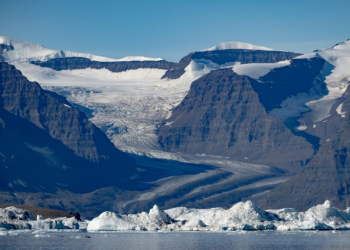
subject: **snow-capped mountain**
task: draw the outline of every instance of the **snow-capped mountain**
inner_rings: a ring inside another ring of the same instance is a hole
[[[250,77],[250,86],[258,96],[258,102],[263,106],[268,115],[279,118],[297,138],[304,137],[307,142],[294,144],[293,148],[302,150],[304,155],[295,152],[290,156],[291,160],[303,155],[304,160],[311,159],[313,153],[306,155],[306,148],[312,147],[316,153],[319,146],[328,141],[341,129],[343,116],[347,113],[343,105],[344,93],[349,83],[349,40],[329,49],[318,50],[308,55],[298,56],[293,59],[274,63],[252,63],[230,66],[236,74]],[[164,121],[165,126],[160,128],[160,141],[166,150],[196,153],[201,154],[217,154],[223,157],[232,157],[237,160],[253,160],[256,152],[259,156],[258,162],[279,167],[272,161],[271,152],[267,152],[269,162],[262,161],[262,150],[253,150],[255,141],[260,149],[266,146],[270,151],[274,145],[262,141],[265,135],[275,135],[280,133],[272,133],[267,130],[259,134],[254,127],[262,112],[254,113],[249,102],[253,100],[252,96],[245,98],[238,96],[237,102],[232,99],[237,90],[229,89],[240,84],[247,89],[247,85],[243,79],[237,84],[233,77],[226,79],[223,74],[212,72],[194,82],[187,96],[172,112],[173,116]],[[246,119],[252,119],[252,123],[242,127],[242,122]],[[274,140],[283,149],[282,140]],[[288,154],[280,154],[286,160]],[[277,127],[269,125],[269,130]],[[289,164],[283,163],[284,168]],[[289,140],[288,145],[293,141]],[[244,105],[239,109],[239,105]]]
[[[269,63],[289,59],[298,55],[290,52],[261,51],[257,52],[251,50],[237,49],[222,51],[195,52],[185,57],[178,64],[152,58],[145,61],[124,61],[98,57],[92,55],[52,50],[45,48],[40,45],[3,37],[1,37],[2,44],[8,46],[3,52],[3,59],[7,62],[16,66],[29,80],[36,81],[43,87],[64,95],[71,102],[87,108],[93,116],[90,120],[104,130],[117,147],[125,151],[141,154],[153,155],[159,157],[172,157],[159,146],[156,133],[157,127],[165,118],[171,115],[171,109],[181,102],[189,90],[190,83],[213,70],[229,67],[233,65],[255,62]],[[180,67],[181,72],[175,76],[171,73]]]
[[[349,40],[328,49],[319,50],[307,55],[303,55],[240,43],[224,43],[206,50],[191,53],[175,63],[158,58],[143,58],[111,59],[78,53],[50,50],[39,45],[1,37],[0,60],[15,65],[30,81],[36,81],[44,88],[65,96],[71,105],[85,112],[93,123],[102,129],[118,149],[135,154],[220,166],[220,170],[213,170],[186,178],[170,178],[165,181],[157,180],[158,186],[142,194],[125,195],[118,200],[130,199],[122,209],[134,211],[149,207],[155,198],[167,205],[186,202],[199,207],[236,201],[242,197],[234,183],[247,184],[247,180],[265,183],[254,190],[266,191],[268,186],[262,178],[277,178],[272,185],[284,181],[276,173],[281,170],[291,173],[297,172],[328,142],[340,131],[348,111],[346,89],[349,82]],[[188,195],[178,198],[166,199],[172,191],[162,191],[169,183]],[[210,186],[209,183],[216,178],[221,180]],[[112,204],[109,198],[103,198],[106,204]],[[189,183],[195,183],[193,189],[188,188]],[[79,198],[73,195],[69,199],[74,200]],[[98,192],[91,196],[101,197]],[[246,196],[253,194],[249,191]]]

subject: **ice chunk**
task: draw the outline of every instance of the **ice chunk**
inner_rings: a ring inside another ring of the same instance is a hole
[[[151,210],[150,209],[149,215],[150,219],[156,222],[170,223],[171,221],[171,219],[168,214],[167,214],[156,205],[155,204]]]
[[[12,206],[2,209],[0,209],[0,219],[15,220],[15,219],[22,220],[34,220],[34,219],[33,215],[29,212],[22,209],[17,208]]]
[[[129,221],[124,217],[113,212],[105,212],[96,218],[95,218],[88,224],[87,231],[118,231],[135,230],[137,226],[137,225],[130,221]]]

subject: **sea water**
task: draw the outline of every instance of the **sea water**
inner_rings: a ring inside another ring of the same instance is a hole
[[[109,249],[132,250],[152,249],[171,250],[179,249],[183,250],[196,249],[204,250],[207,249],[213,250],[220,249],[240,249],[261,250],[266,249],[270,250],[279,249],[287,250],[294,249],[331,249],[333,250],[350,248],[350,231],[298,231],[292,232],[260,231],[249,232],[245,231],[237,231],[235,232],[194,232],[140,233],[84,233],[80,232],[72,233],[57,232],[35,233],[19,233],[18,235],[0,236],[0,249],[63,249],[87,250],[92,249]]]

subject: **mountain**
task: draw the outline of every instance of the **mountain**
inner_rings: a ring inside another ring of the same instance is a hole
[[[303,123],[303,129],[304,131],[320,138],[321,147],[305,168],[294,177],[269,192],[265,198],[258,203],[267,208],[274,208],[286,206],[295,207],[298,209],[305,210],[322,200],[329,199],[332,203],[338,207],[345,207],[349,206],[350,197],[349,192],[349,155],[350,143],[349,139],[350,127],[349,113],[350,111],[350,91],[349,89],[350,77],[349,69],[350,65],[350,39],[328,49],[318,50],[311,54],[302,56],[309,59],[318,58],[324,58],[331,66],[331,70],[326,71],[325,81],[328,93],[323,97],[308,104],[312,109],[299,118]]]
[[[51,50],[39,45],[10,38],[2,37],[3,45],[8,47],[3,52],[4,60],[19,69],[30,80],[39,82],[43,88],[64,95],[70,103],[88,115],[91,121],[105,132],[117,148],[127,152],[160,158],[175,159],[180,158],[163,150],[158,143],[156,132],[158,125],[167,117],[171,115],[171,110],[179,104],[188,92],[192,82],[214,70],[251,63],[264,64],[290,59],[301,54],[287,52],[266,50],[253,50],[248,48],[264,49],[264,47],[250,45],[238,50],[238,46],[230,46],[234,49],[195,52],[185,57],[178,63],[173,63],[157,58],[152,58],[139,61],[134,56],[132,60],[102,58],[92,55],[63,51]]]
[[[228,67],[232,63],[222,65],[212,62],[191,59],[182,76],[176,79],[161,79],[167,70],[156,68],[138,68],[114,73],[108,68],[78,68],[81,62],[108,65],[121,62],[103,62],[79,55],[66,53],[55,58],[56,52],[48,49],[42,54],[39,45],[8,39],[3,50],[3,60],[15,66],[30,80],[39,82],[44,92],[55,94],[51,90],[67,98],[64,102],[67,106],[76,107],[88,114],[91,121],[98,125],[107,134],[114,144],[125,151],[158,158],[175,159],[173,160],[157,160],[143,156],[137,157],[137,172],[113,183],[109,179],[114,177],[113,173],[101,171],[100,175],[106,175],[104,183],[93,178],[89,167],[84,181],[72,174],[65,182],[57,182],[53,175],[60,179],[64,172],[41,168],[53,154],[57,163],[72,167],[55,154],[60,150],[48,138],[39,145],[31,141],[30,146],[44,155],[42,161],[38,160],[39,156],[25,145],[21,151],[29,150],[23,157],[31,154],[35,156],[39,172],[48,176],[44,188],[35,186],[27,189],[18,183],[24,183],[28,187],[31,182],[41,182],[42,176],[24,178],[22,174],[19,181],[5,182],[4,192],[0,192],[0,203],[16,203],[42,206],[73,211],[78,210],[85,216],[93,216],[105,210],[113,210],[121,212],[139,212],[158,203],[165,207],[188,204],[193,207],[205,207],[219,205],[226,206],[239,200],[244,196],[269,189],[285,179],[279,171],[267,166],[224,160],[219,163],[216,158],[208,156],[177,155],[161,151],[155,132],[158,124],[169,115],[169,111],[179,103],[189,90],[191,82],[214,70]],[[42,67],[41,63],[54,62],[54,60],[68,62],[66,69],[60,68]],[[29,134],[28,130],[14,127],[16,131],[24,131],[19,137]],[[67,158],[72,159],[72,154],[62,149]],[[131,65],[137,65],[141,61],[130,61]],[[258,187],[249,187],[255,182],[259,182]],[[144,63],[163,63],[158,60]],[[235,190],[243,187],[243,192]],[[26,142],[30,139],[25,138],[21,141]],[[27,50],[22,51],[27,43]],[[6,184],[13,185],[13,189]],[[82,181],[73,183],[78,179]],[[16,178],[15,173],[11,177]],[[35,161],[27,160],[31,163]]]
[[[125,181],[136,173],[135,160],[116,149],[104,133],[89,121],[85,114],[76,109],[64,98],[55,93],[43,90],[38,83],[28,81],[15,67],[4,62],[0,62],[0,138],[1,142],[0,147],[1,156],[0,171],[0,190],[5,191],[41,191],[52,192],[60,188],[78,192],[92,191],[98,188],[111,185],[120,186],[126,186]]]
[[[350,89],[348,87],[343,97],[341,110],[342,114],[342,127],[336,135],[322,145],[317,153],[303,170],[295,176],[271,191],[259,204],[267,208],[276,208],[285,206],[290,207],[294,207],[302,211],[307,209],[321,201],[328,199],[337,207],[344,208],[349,206],[350,202],[350,137]]]
[[[325,91],[322,82],[316,80],[323,68],[325,63],[323,59],[316,58],[311,60],[303,59],[294,59],[290,62],[273,64],[251,64],[235,66],[231,69],[213,71],[192,83],[190,91],[181,103],[172,112],[172,116],[165,121],[163,126],[159,127],[159,141],[165,150],[180,151],[193,154],[207,154],[220,156],[242,161],[261,163],[280,168],[292,173],[298,171],[314,153],[312,142],[300,135],[287,128],[281,119],[268,113],[280,105],[286,98],[312,89],[321,93]],[[255,79],[245,76],[252,74]],[[261,67],[269,67],[266,71]],[[262,76],[256,73],[261,72]]]
[[[131,57],[120,59],[105,58],[87,54],[47,49],[40,45],[9,38],[0,37],[1,61],[12,65],[31,81],[37,81],[42,88],[40,93],[54,97],[65,105],[61,109],[70,108],[79,114],[75,107],[86,114],[88,118],[77,119],[84,124],[91,122],[103,131],[117,148],[129,153],[137,160],[137,168],[132,159],[119,151],[117,155],[128,163],[109,168],[109,163],[101,164],[102,160],[115,162],[111,146],[108,154],[102,146],[106,142],[90,147],[94,144],[88,137],[80,139],[88,144],[69,142],[70,134],[63,132],[71,128],[77,133],[84,130],[68,124],[51,123],[52,117],[46,115],[43,119],[34,112],[23,108],[21,102],[10,101],[15,97],[8,98],[8,110],[2,110],[6,132],[2,135],[10,147],[2,146],[0,153],[13,148],[16,140],[21,147],[16,154],[6,153],[6,160],[23,152],[24,156],[32,167],[36,161],[40,172],[46,173],[46,179],[41,176],[34,177],[26,172],[17,180],[18,173],[8,172],[0,202],[14,202],[35,205],[42,205],[71,210],[78,207],[86,214],[93,215],[104,210],[116,210],[122,212],[137,212],[151,207],[156,202],[164,208],[183,205],[200,208],[210,207],[219,205],[224,207],[241,200],[268,191],[294,174],[307,169],[314,159],[332,151],[325,146],[342,131],[347,109],[345,90],[349,82],[349,41],[307,55],[273,50],[268,48],[236,42],[220,44],[206,50],[193,52],[181,59],[179,63],[169,62],[160,58]],[[65,183],[55,181],[53,175],[62,177],[65,173],[58,169],[41,167],[49,163],[53,166],[68,166],[71,172]],[[265,204],[273,208],[279,199],[270,198]],[[85,182],[74,182],[83,171]],[[105,178],[105,183],[96,182],[93,175]],[[35,107],[48,102],[40,99],[39,104],[26,101]],[[46,190],[58,190],[58,186],[65,187],[53,194]],[[60,158],[57,152],[64,152],[67,158]],[[66,120],[65,116],[57,115],[62,121]],[[94,173],[96,166],[103,171]],[[55,107],[46,114],[54,114]],[[45,136],[40,133],[44,130],[49,132]],[[112,177],[121,175],[117,181]],[[292,192],[284,191],[286,197]],[[79,166],[85,166],[85,173]]]

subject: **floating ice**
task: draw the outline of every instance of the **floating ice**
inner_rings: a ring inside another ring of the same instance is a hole
[[[350,229],[350,208],[346,210],[340,210],[331,206],[329,201],[311,208],[305,212],[299,212],[292,208],[288,208],[276,210],[270,210],[266,211],[259,208],[250,201],[238,203],[226,210],[221,208],[203,209],[190,209],[183,207],[175,208],[164,211],[155,206],[149,213],[143,212],[138,214],[128,215],[119,215],[109,212],[105,212],[93,220],[89,224],[88,231],[104,231],[115,227],[115,231],[128,230],[147,230],[152,231],[156,230],[169,231],[220,231],[227,230],[231,231],[240,230],[323,230]],[[133,225],[128,227],[124,225]]]
[[[30,212],[14,207],[8,207],[0,210],[0,229],[31,229],[40,230],[63,229],[79,229],[79,223],[74,217],[70,218],[65,217],[53,219],[44,219],[40,214],[35,221],[33,216]]]
[[[292,208],[287,208],[275,210],[263,210],[256,206],[250,201],[236,203],[231,208],[226,210],[222,208],[200,209],[191,209],[184,207],[180,207],[169,209],[164,211],[156,205],[148,212],[143,212],[136,214],[122,215],[112,212],[104,212],[99,216],[90,221],[84,221],[85,225],[88,224],[87,231],[93,232],[98,231],[156,231],[160,232],[175,231],[229,231],[254,230],[350,230],[350,208],[343,210],[332,207],[330,201],[327,201],[323,204],[312,207],[305,212],[299,212]],[[26,224],[28,229],[36,229],[32,232],[38,237],[44,233],[51,230],[66,229],[79,229],[79,223],[73,218],[61,218],[41,220],[34,221],[32,217],[25,220],[21,220],[17,218],[8,219],[0,218],[0,235],[4,236],[17,234],[12,229],[25,229],[24,224]],[[16,208],[17,214],[25,214],[25,210],[19,211]],[[5,211],[15,211],[12,208]],[[2,210],[2,215],[5,214]]]

